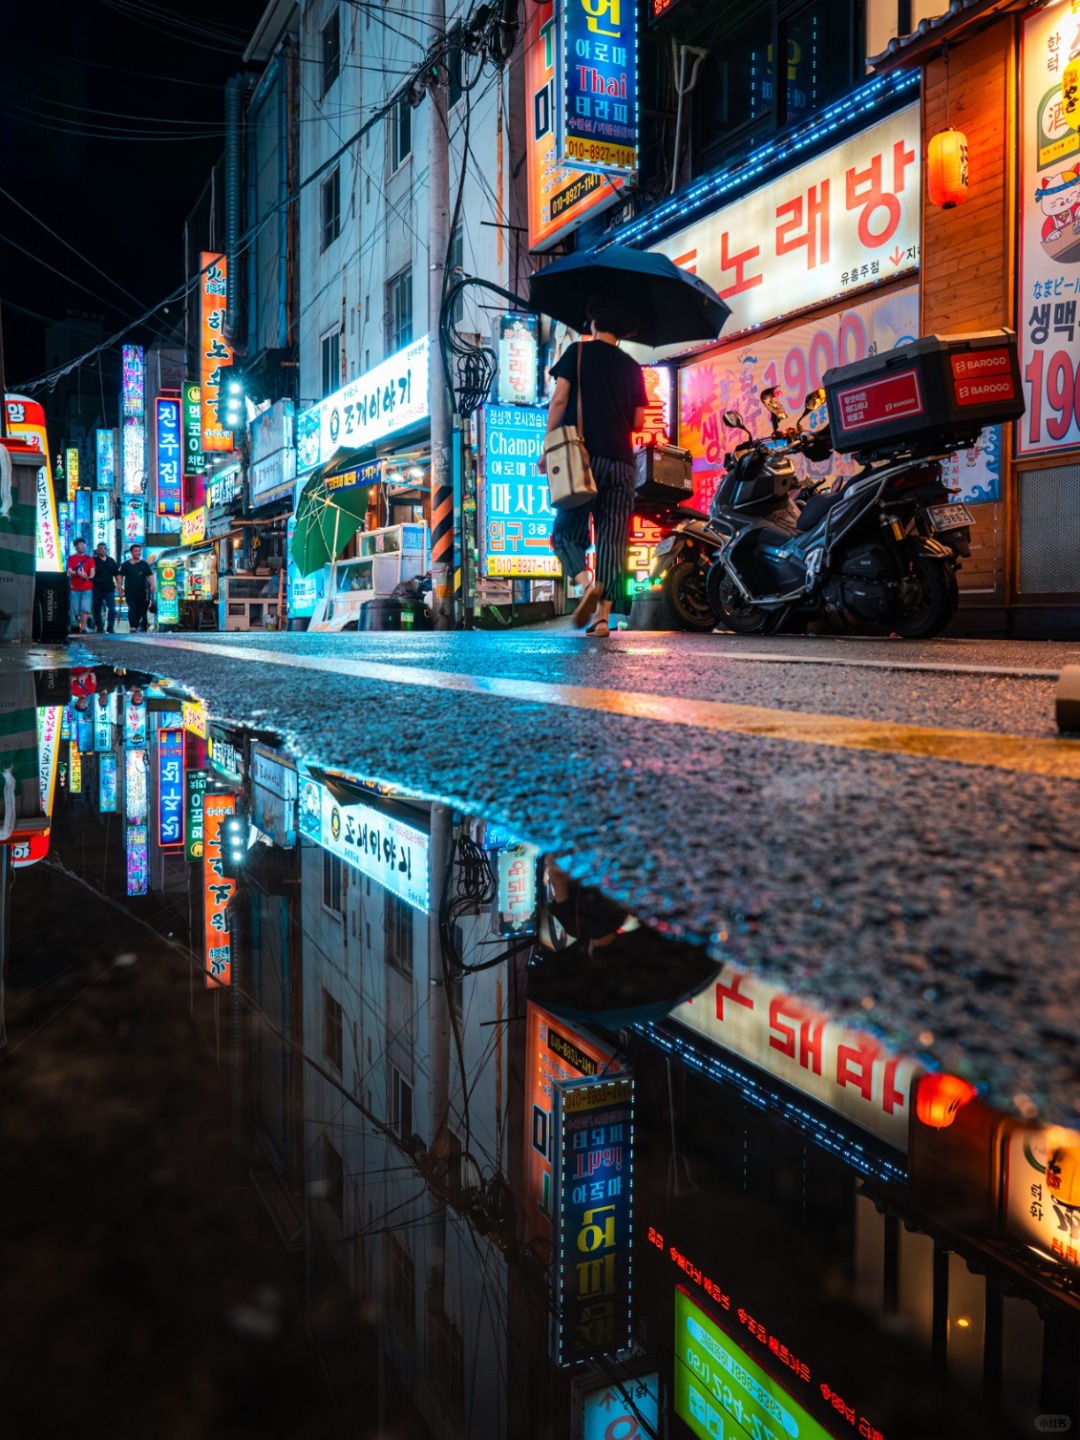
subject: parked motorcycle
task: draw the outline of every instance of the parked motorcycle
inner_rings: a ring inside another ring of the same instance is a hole
[[[706,581],[709,560],[716,547],[716,540],[705,541],[709,516],[691,504],[693,480],[691,453],[671,446],[646,446],[637,451],[638,483],[634,510],[666,533],[658,543],[651,570],[652,575],[663,574],[662,593],[674,627],[691,631],[711,631],[717,622],[708,601]],[[670,563],[657,564],[662,556],[670,556]],[[705,563],[699,563],[699,545]]]
[[[975,443],[982,427],[994,419],[1013,419],[1024,412],[1013,333],[1001,331],[978,336],[928,337],[866,362],[825,373],[826,392],[811,397],[816,409],[828,398],[831,425],[770,440],[752,438],[737,411],[726,412],[724,422],[746,433],[716,493],[709,520],[711,530],[724,538],[708,570],[706,594],[721,624],[738,633],[770,633],[816,621],[841,629],[896,633],[907,638],[929,638],[946,629],[958,607],[957,569],[970,551],[971,513],[951,497],[942,477],[942,458]],[[792,499],[800,485],[790,457],[798,452],[821,459],[840,427],[840,447],[855,454],[864,467],[840,488],[808,497],[801,511]]]

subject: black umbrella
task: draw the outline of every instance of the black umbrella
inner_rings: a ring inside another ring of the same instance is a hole
[[[613,292],[625,295],[639,317],[636,331],[631,338],[649,347],[716,339],[730,313],[729,307],[706,282],[684,270],[661,254],[612,245],[602,251],[577,253],[552,263],[529,277],[529,297],[532,308],[566,324],[581,334],[589,331],[585,313],[590,299],[596,295]]]

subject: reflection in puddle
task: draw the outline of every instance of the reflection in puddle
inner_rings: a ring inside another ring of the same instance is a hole
[[[1039,1410],[1068,1412],[1077,1344],[1064,1290],[1080,1237],[1076,1137],[1004,1121],[957,1078],[938,1076],[778,989],[659,934],[512,829],[362,778],[309,765],[262,735],[222,727],[182,688],[151,675],[100,668],[19,674],[6,682],[3,741],[4,1076],[20,1102],[5,1125],[11,1234],[10,1283],[28,1299],[4,1346],[51,1326],[54,1347],[29,1352],[13,1403],[27,1433],[74,1434],[83,1393],[103,1396],[119,1433],[564,1437],[709,1436],[993,1436],[1028,1427]]]

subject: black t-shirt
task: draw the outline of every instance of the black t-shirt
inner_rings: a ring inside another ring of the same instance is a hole
[[[596,340],[582,344],[581,380],[584,440],[589,454],[620,461],[632,461],[634,457],[631,439],[635,409],[646,406],[647,396],[642,367],[629,355],[610,343]],[[571,346],[549,372],[557,379],[565,378],[571,383],[570,397],[560,424],[577,425],[577,378],[578,346]]]
[[[93,589],[103,594],[109,594],[114,593],[116,576],[120,573],[120,567],[117,561],[111,556],[102,559],[95,556],[95,571],[93,579]]]
[[[153,572],[151,567],[144,559],[137,562],[129,560],[119,567],[119,573],[124,579],[126,593],[145,593],[148,588],[149,580]]]

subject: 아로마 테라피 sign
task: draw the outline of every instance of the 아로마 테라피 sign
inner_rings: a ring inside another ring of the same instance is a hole
[[[483,473],[480,496],[481,514],[481,572],[486,576],[536,577],[561,575],[561,567],[549,544],[554,518],[548,481],[537,469],[547,422],[547,411],[540,407],[489,405],[483,406]]]
[[[923,1069],[912,1060],[891,1054],[870,1034],[838,1022],[778,988],[726,966],[714,986],[672,1010],[670,1019],[759,1066],[779,1081],[808,1096],[906,1153],[908,1149],[912,1088]]]
[[[328,462],[339,449],[360,449],[425,419],[429,413],[429,339],[426,335],[298,416],[296,425],[297,472],[301,473]]]
[[[555,1087],[555,1119],[557,1164],[555,1226],[555,1359],[559,1365],[569,1365],[596,1354],[613,1354],[630,1344],[632,1311],[633,1176],[633,1080],[628,1074],[558,1082]]]
[[[204,453],[233,450],[233,433],[222,425],[220,417],[220,368],[232,364],[234,352],[223,336],[227,301],[227,262],[225,256],[202,252],[200,256],[200,372],[201,448]]]
[[[564,165],[557,153],[557,116],[560,103],[562,57],[559,49],[555,6],[550,3],[532,3],[527,7],[524,39],[526,123],[526,156],[529,248],[533,251],[545,250],[574,230],[585,218],[606,208],[618,200],[623,178]]]
[[[562,83],[558,117],[557,154],[562,162],[584,170],[627,173],[637,167],[637,0],[563,0],[558,12],[562,54]]]
[[[725,331],[731,335],[914,269],[919,265],[921,146],[918,104],[909,106],[740,199],[650,246],[708,282],[732,308]]]

